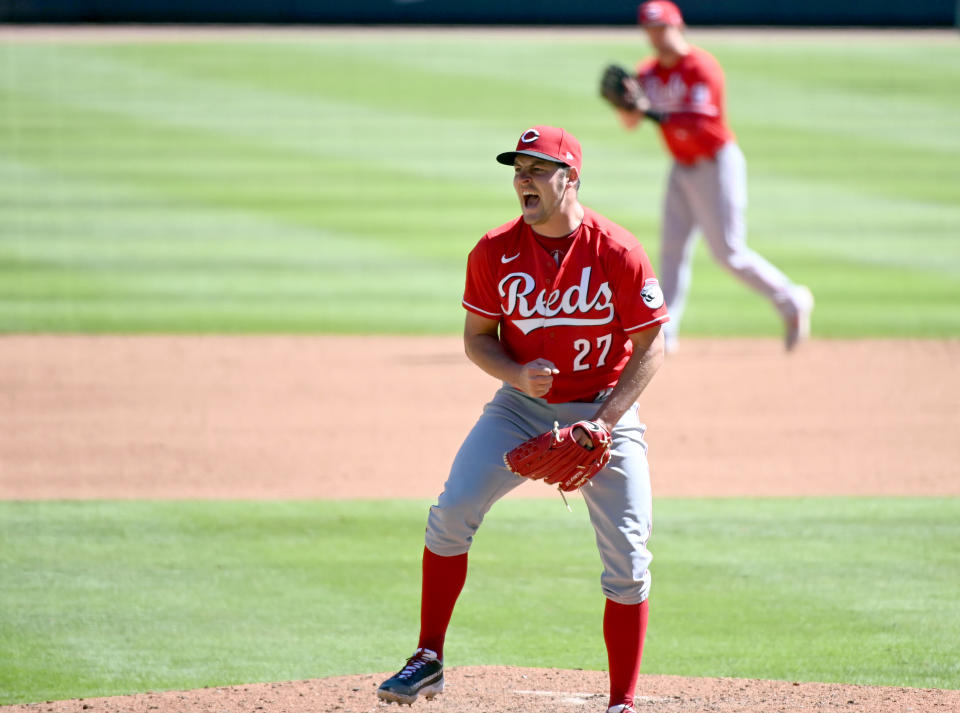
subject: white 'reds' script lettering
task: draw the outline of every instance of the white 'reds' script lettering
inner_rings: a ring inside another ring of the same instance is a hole
[[[500,296],[506,300],[504,311],[505,316],[518,316],[522,318],[511,320],[525,335],[542,327],[577,325],[601,325],[611,323],[614,315],[614,307],[608,282],[601,283],[593,296],[589,296],[591,267],[584,267],[579,284],[573,285],[561,293],[559,289],[549,293],[543,288],[534,296],[535,282],[533,277],[523,272],[511,273],[502,279],[498,287]],[[601,313],[594,317],[586,317],[590,312]]]

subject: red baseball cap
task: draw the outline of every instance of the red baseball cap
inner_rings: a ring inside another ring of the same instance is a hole
[[[640,25],[647,26],[684,26],[683,18],[678,6],[669,0],[650,0],[640,5],[638,9],[638,21]]]
[[[520,154],[536,157],[576,168],[579,173],[582,167],[582,150],[579,142],[573,135],[558,127],[538,125],[530,128],[522,133],[517,143],[516,150],[501,153],[495,158],[500,164],[513,165],[515,157]]]

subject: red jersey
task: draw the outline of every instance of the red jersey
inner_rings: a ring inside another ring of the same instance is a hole
[[[711,53],[693,46],[690,50],[673,68],[664,68],[655,57],[638,64],[637,76],[655,111],[668,113],[668,117],[660,126],[666,147],[680,164],[691,164],[703,158],[712,158],[723,145],[735,139],[726,123],[723,70]]]
[[[644,249],[631,233],[586,207],[583,221],[574,233],[560,264],[538,241],[538,237],[520,217],[485,234],[469,254],[463,307],[481,316],[500,321],[499,337],[509,355],[520,364],[539,358],[551,360],[559,370],[545,399],[552,403],[590,399],[600,391],[615,386],[634,348],[628,335],[665,322],[669,319],[660,287]]]

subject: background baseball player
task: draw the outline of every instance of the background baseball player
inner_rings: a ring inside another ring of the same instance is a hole
[[[469,254],[463,305],[467,310],[463,340],[468,357],[484,371],[504,381],[459,449],[441,495],[429,511],[423,555],[419,646],[401,670],[378,688],[381,700],[412,704],[420,694],[430,698],[443,690],[443,648],[447,627],[467,574],[467,557],[474,535],[492,504],[526,480],[505,467],[505,453],[555,426],[589,420],[590,429],[612,433],[609,463],[582,489],[603,564],[601,587],[606,600],[602,623],[610,670],[609,712],[631,712],[646,628],[651,556],[646,546],[651,529],[651,492],[643,425],[636,401],[664,359],[660,326],[669,320],[662,294],[645,251],[629,232],[579,203],[578,193],[582,163],[581,145],[572,135],[557,127],[537,126],[523,132],[514,150],[497,155],[498,162],[514,166],[513,182],[523,215],[487,233]]]
[[[674,160],[667,180],[662,219],[660,280],[672,321],[664,327],[667,352],[676,350],[678,329],[690,283],[695,229],[700,228],[715,259],[739,279],[766,297],[778,311],[786,326],[785,346],[789,351],[809,335],[813,297],[808,287],[795,285],[778,269],[746,245],[745,211],[747,200],[745,159],[726,120],[723,71],[713,55],[685,40],[681,10],[668,0],[651,0],[639,6],[639,23],[644,27],[656,56],[640,63],[635,75],[618,76],[616,67],[607,68],[600,91],[617,108],[622,124],[633,130],[645,116],[659,123],[665,145]]]

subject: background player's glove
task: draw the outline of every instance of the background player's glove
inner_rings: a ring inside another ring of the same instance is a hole
[[[561,429],[555,421],[554,429],[527,440],[504,454],[504,462],[511,471],[519,475],[533,479],[541,479],[550,484],[557,484],[561,490],[569,492],[582,486],[609,462],[612,437],[605,427],[593,421],[579,421]],[[579,444],[572,432],[579,426],[593,441],[589,448]]]
[[[631,82],[629,90],[626,81],[633,77],[622,67],[611,63],[605,69],[600,80],[600,93],[603,98],[615,107],[628,110],[637,110],[638,98],[637,92],[641,91],[638,82]]]

